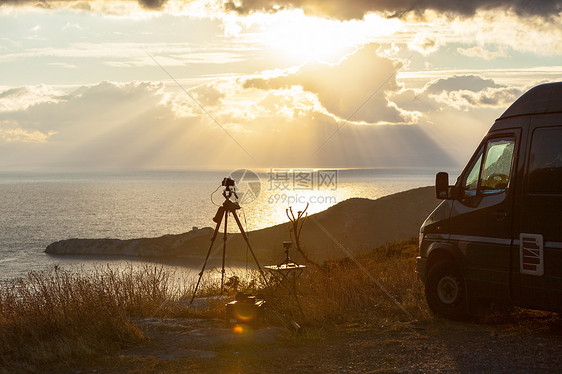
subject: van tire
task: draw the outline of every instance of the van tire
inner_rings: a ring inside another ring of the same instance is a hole
[[[432,312],[438,316],[453,320],[461,320],[466,319],[467,315],[466,300],[466,289],[463,274],[459,267],[454,261],[448,260],[440,260],[431,267],[428,273],[425,292],[427,302]]]

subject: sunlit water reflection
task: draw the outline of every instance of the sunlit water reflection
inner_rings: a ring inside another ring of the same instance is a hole
[[[212,219],[223,200],[221,181],[230,172],[204,171],[179,171],[175,172],[144,172],[92,174],[40,174],[8,173],[0,174],[0,198],[2,214],[0,218],[0,279],[7,279],[23,275],[31,270],[41,270],[56,264],[76,269],[111,263],[117,266],[142,263],[137,259],[53,256],[44,254],[45,247],[52,242],[69,238],[118,238],[125,239],[183,233],[195,226],[200,227],[214,226]],[[432,185],[436,170],[337,170],[336,184],[319,185],[317,171],[299,171],[312,174],[312,181],[300,179],[300,184],[288,178],[289,184],[280,188],[278,170],[262,170],[257,172],[262,184],[256,199],[244,205],[239,213],[244,229],[249,231],[287,222],[286,209],[291,205],[295,213],[308,205],[308,213],[312,215],[351,197],[377,198],[416,187]],[[162,262],[173,270],[190,268],[192,273],[197,274],[202,263],[197,261],[191,264]],[[243,269],[246,264],[228,264],[235,269]],[[238,231],[232,220],[228,231]],[[289,177],[294,177],[295,170],[288,170]],[[213,258],[212,268],[219,263]]]

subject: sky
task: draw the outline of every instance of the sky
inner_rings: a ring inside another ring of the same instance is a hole
[[[562,1],[494,1],[380,0],[367,1],[303,0],[244,0],[38,1],[0,0],[0,171],[57,170],[290,168],[461,168],[492,124],[522,92],[540,83],[562,81]]]

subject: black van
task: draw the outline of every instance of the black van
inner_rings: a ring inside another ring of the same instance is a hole
[[[419,237],[419,254],[416,265],[418,275],[424,283],[427,302],[431,310],[437,315],[457,319],[476,311],[476,306],[492,301],[508,303],[527,308],[562,312],[562,82],[540,85],[526,92],[497,119],[458,178],[454,186],[449,186],[447,173],[438,173],[436,177],[436,196],[444,201],[430,214],[421,227]]]

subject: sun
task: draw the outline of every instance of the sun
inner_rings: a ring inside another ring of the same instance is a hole
[[[330,63],[335,63],[343,56],[363,44],[374,41],[381,41],[383,37],[391,35],[397,31],[402,25],[399,20],[388,20],[375,15],[368,15],[362,20],[356,20],[344,21],[308,16],[300,10],[294,10],[280,12],[273,15],[262,15],[261,29],[258,37],[265,46],[271,49],[274,54],[297,63],[305,63],[312,60]]]
[[[264,35],[267,45],[276,52],[291,59],[306,61],[314,60],[325,61],[331,61],[338,58],[351,46],[342,42],[338,36],[334,41],[334,28],[338,27],[336,23],[322,19],[307,17],[301,14],[294,14],[286,17],[282,21],[272,25],[264,31]]]

